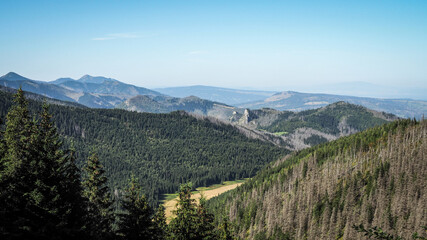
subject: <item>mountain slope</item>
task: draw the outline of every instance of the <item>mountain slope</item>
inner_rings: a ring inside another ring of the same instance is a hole
[[[106,170],[111,189],[119,189],[126,185],[129,177],[133,172],[142,182],[144,190],[152,204],[157,204],[159,195],[163,193],[172,193],[176,191],[180,184],[191,181],[195,187],[209,185],[223,181],[251,177],[267,163],[289,152],[289,151],[261,141],[247,138],[237,129],[233,126],[205,119],[197,119],[183,112],[176,112],[169,114],[138,113],[115,109],[94,109],[58,106],[52,104],[51,113],[60,133],[65,139],[66,147],[72,145],[77,152],[78,164],[81,166],[91,151],[96,150]],[[12,97],[10,93],[0,92],[0,115],[2,120],[12,103]],[[41,102],[30,101],[30,107],[33,112],[39,111],[41,107]]]
[[[214,212],[226,214],[233,222],[239,237],[246,239],[366,239],[363,235],[356,232],[351,226],[362,224],[368,227],[377,226],[388,232],[410,239],[413,232],[420,231],[427,221],[427,189],[425,183],[427,176],[427,121],[418,123],[408,120],[401,120],[328,143],[304,150],[276,162],[260,172],[253,178],[238,188],[209,201],[209,205]]]
[[[0,86],[8,87],[18,89],[20,86],[25,91],[31,92],[60,100],[67,101],[76,102],[92,108],[112,108],[116,105],[133,96],[140,94],[145,94],[157,96],[162,94],[145,88],[138,87],[120,82],[114,79],[101,77],[94,77],[86,75],[77,80],[69,78],[61,78],[49,83],[29,79],[12,72],[0,77]]]
[[[95,93],[102,94],[107,94],[116,96],[122,98],[129,98],[138,95],[145,95],[158,96],[163,95],[158,92],[145,88],[123,83],[115,79],[102,77],[94,77],[89,75],[85,75],[79,79],[75,80],[70,78],[61,78],[51,82],[49,82],[77,92]]]
[[[316,145],[317,144],[329,141],[361,131],[371,127],[377,126],[398,118],[394,115],[374,111],[361,106],[356,105],[343,102],[338,102],[326,106],[326,107],[298,112],[285,111],[281,111],[270,109],[250,110],[246,109],[243,115],[236,113],[232,121],[248,128],[261,130],[269,132],[281,137],[287,147],[293,150],[297,150]]]
[[[273,95],[275,92],[268,91],[244,90],[214,87],[197,85],[195,86],[181,87],[159,88],[155,90],[164,94],[175,97],[182,98],[190,96],[197,96],[197,97],[216,102],[220,102],[224,103],[228,105],[233,105],[241,103],[262,100]]]
[[[222,103],[216,102],[211,101],[192,96],[181,98],[177,98],[165,96],[151,96],[141,95],[129,99],[125,101],[121,104],[116,107],[119,108],[128,110],[141,112],[164,113],[180,110],[204,116],[209,116],[214,117],[218,119],[228,121],[235,111],[244,111],[241,109],[235,108]]]
[[[342,101],[364,106],[377,111],[391,113],[403,117],[411,117],[421,118],[423,114],[427,113],[427,101],[399,99],[385,99],[369,98],[346,96],[326,94],[302,93],[289,91],[285,91],[274,95],[261,101],[255,101],[237,105],[238,107],[254,109],[265,108],[273,108],[279,110],[301,111],[304,110],[322,107],[335,102]]]
[[[26,98],[40,102],[46,101],[49,104],[59,105],[73,107],[86,108],[86,106],[74,102],[64,101],[52,98],[49,98],[45,96],[30,92],[25,92],[25,94]],[[14,94],[17,92],[17,89],[0,86],[0,92],[2,92]]]

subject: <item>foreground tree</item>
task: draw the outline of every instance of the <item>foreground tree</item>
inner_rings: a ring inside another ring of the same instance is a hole
[[[194,199],[191,198],[191,184],[183,184],[180,188],[179,196],[177,205],[177,209],[173,212],[176,214],[176,218],[172,219],[169,226],[170,230],[171,238],[174,239],[184,240],[185,239],[216,239],[213,222],[213,215],[207,212],[205,205],[206,200],[202,197],[200,200],[201,205],[197,205]]]
[[[214,215],[209,212],[206,207],[206,199],[202,194],[199,200],[199,204],[197,207],[197,214],[198,218],[197,225],[197,230],[200,235],[202,239],[216,239],[214,221]]]
[[[137,180],[133,175],[130,180],[128,188],[125,191],[125,193],[121,202],[122,209],[124,212],[119,215],[118,233],[125,239],[133,240],[134,239],[155,239],[155,225],[152,219],[153,211],[149,205],[146,198],[142,193],[141,187]]]
[[[45,103],[39,121],[31,118],[28,109],[28,103],[21,88],[15,96],[14,103],[7,115],[6,128],[0,144],[1,151],[0,178],[0,204],[2,208],[0,212],[1,223],[0,232],[5,239],[17,239],[21,238],[36,239],[48,239],[72,237],[81,235],[83,212],[77,209],[82,205],[78,198],[70,198],[66,192],[78,197],[81,193],[77,188],[69,188],[68,181],[67,168],[75,166],[61,149],[63,144],[59,139],[56,129],[51,121],[51,116],[48,111],[48,107]]]
[[[83,182],[83,195],[87,200],[86,224],[85,228],[89,235],[94,239],[109,239],[113,237],[112,230],[112,224],[114,220],[114,217],[111,198],[109,189],[106,184],[108,179],[105,176],[105,171],[102,166],[96,153],[93,153],[88,159],[86,167],[84,168],[85,174]]]
[[[159,205],[153,217],[153,221],[155,225],[155,231],[156,239],[160,240],[163,239],[167,239],[169,236],[169,228],[166,221],[165,208],[163,205]]]

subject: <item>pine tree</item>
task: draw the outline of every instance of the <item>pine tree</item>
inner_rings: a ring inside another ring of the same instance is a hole
[[[3,160],[6,150],[6,146],[4,140],[4,132],[2,128],[3,127],[3,123],[1,117],[0,119],[0,178],[1,180],[1,175],[3,171],[4,168],[4,164]]]
[[[152,220],[153,211],[149,205],[145,197],[142,193],[141,187],[137,180],[133,175],[130,180],[129,185],[125,192],[124,196],[121,202],[122,208],[124,212],[119,215],[119,228],[118,233],[126,239],[132,240],[141,239],[155,239],[155,226]]]
[[[2,232],[6,238],[15,237],[35,238],[48,239],[65,238],[79,235],[83,221],[83,211],[77,211],[82,206],[82,202],[78,201],[81,191],[66,184],[70,179],[65,170],[71,167],[75,167],[74,162],[69,163],[65,154],[61,149],[62,145],[49,113],[48,105],[44,104],[40,121],[32,120],[31,122],[22,89],[17,91],[15,104],[9,112],[6,127],[7,136],[3,145],[6,150],[2,160],[5,166],[1,175],[1,201],[5,207],[2,213]],[[27,123],[19,132],[17,125]],[[77,171],[75,178],[78,182],[80,177]],[[73,192],[72,196],[66,193]],[[15,146],[21,146],[20,150]],[[13,133],[15,138],[10,137]]]
[[[206,240],[211,239],[216,239],[214,221],[214,215],[208,212],[207,208],[206,207],[206,199],[202,194],[199,200],[199,204],[197,207],[197,215],[198,219],[197,224],[197,231],[201,238]]]
[[[112,224],[114,220],[114,217],[111,198],[109,189],[106,184],[108,179],[104,175],[105,172],[100,162],[96,153],[94,153],[88,158],[87,165],[84,169],[86,173],[83,183],[83,196],[88,199],[87,210],[86,230],[93,239],[105,239],[112,238]]]
[[[232,229],[232,228],[231,224],[226,216],[223,216],[222,221],[218,229],[218,236],[220,240],[234,240]]]
[[[184,184],[180,186],[179,196],[177,205],[177,209],[173,212],[177,215],[170,223],[171,238],[178,240],[190,240],[201,239],[198,230],[198,223],[197,225],[198,218],[196,205],[194,199],[191,199],[191,184]]]
[[[86,211],[85,207],[87,204],[86,200],[83,196],[83,190],[80,178],[81,178],[80,171],[77,167],[75,163],[75,153],[72,149],[67,151],[66,156],[62,158],[60,171],[63,177],[59,183],[59,190],[61,194],[61,198],[59,211],[62,218],[62,224],[70,236],[82,236],[84,233],[83,228],[85,223],[85,219]]]
[[[167,239],[169,235],[169,231],[168,226],[166,222],[165,208],[163,205],[159,205],[153,217],[153,221],[155,225],[155,233],[156,239],[161,240]]]
[[[0,187],[0,204],[2,207],[0,213],[0,227],[2,235],[8,237],[12,236],[21,237],[29,236],[34,227],[34,223],[33,219],[37,219],[37,213],[30,210],[36,195],[32,193],[36,180],[34,177],[34,169],[37,163],[31,156],[31,151],[35,133],[34,122],[30,116],[28,109],[28,103],[24,96],[22,89],[18,89],[14,99],[14,104],[10,109],[6,117],[6,129],[5,127],[3,146],[4,152],[1,160]]]

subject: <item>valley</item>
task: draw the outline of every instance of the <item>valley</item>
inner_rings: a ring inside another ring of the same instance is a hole
[[[427,240],[427,1],[223,1],[83,1],[20,1],[1,1],[0,33],[0,240],[366,240]]]
[[[246,181],[244,180],[238,180],[234,181],[227,181],[221,184],[216,184],[211,186],[205,187],[200,187],[196,189],[197,190],[192,192],[192,196],[191,198],[196,200],[196,203],[198,203],[200,198],[202,195],[207,200],[212,199],[210,198],[216,197],[241,185]],[[165,215],[169,223],[172,218],[177,217],[173,213],[174,210],[176,210],[176,206],[178,199],[178,194],[166,194],[164,202],[162,203],[165,208]]]

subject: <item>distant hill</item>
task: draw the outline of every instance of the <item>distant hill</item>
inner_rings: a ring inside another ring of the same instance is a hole
[[[180,110],[204,116],[209,116],[217,118],[221,120],[228,121],[235,111],[243,112],[243,109],[239,109],[235,107],[229,106],[225,104],[202,99],[198,97],[192,96],[182,98],[178,98],[165,96],[153,96],[141,95],[129,99],[118,105],[117,108],[140,112],[167,113]]]
[[[386,99],[370,98],[346,96],[326,94],[303,93],[290,91],[287,91],[279,93],[260,101],[255,101],[237,105],[237,107],[254,109],[267,108],[271,108],[279,110],[300,111],[322,107],[335,102],[343,101],[367,107],[367,108],[382,112],[392,113],[401,117],[415,117],[420,119],[423,115],[427,113],[427,101],[412,100],[404,99]]]
[[[46,103],[51,104],[64,106],[75,107],[83,108],[87,108],[86,106],[74,102],[64,101],[52,98],[49,98],[45,96],[30,92],[25,92],[25,96],[26,98],[40,102],[46,101]],[[2,92],[14,94],[17,92],[17,89],[0,86],[0,92]]]
[[[270,91],[243,90],[235,89],[223,88],[197,85],[195,86],[181,87],[159,88],[155,90],[161,93],[171,96],[181,98],[191,96],[196,96],[200,98],[216,102],[220,102],[224,103],[228,105],[234,105],[242,103],[263,100],[268,97],[272,96],[276,92]]]
[[[51,82],[45,82],[32,80],[12,72],[0,77],[0,86],[8,87],[16,89],[21,86],[24,91],[32,92],[38,94],[51,98],[67,101],[76,102],[92,108],[113,108],[118,104],[129,98],[137,95],[144,94],[156,96],[163,94],[144,88],[122,83],[114,79],[101,77],[94,77],[86,75],[77,80],[69,78],[61,78]]]
[[[115,79],[102,77],[94,77],[89,75],[85,75],[79,79],[75,80],[70,78],[61,78],[51,82],[49,82],[77,92],[81,92],[103,94],[107,94],[116,96],[122,98],[128,98],[139,95],[145,95],[158,96],[163,95],[158,92],[145,88],[123,83]]]
[[[236,189],[225,193],[208,201],[208,205],[220,222],[224,214],[231,219],[234,231],[240,239],[368,239],[363,233],[359,233],[351,226],[363,224],[366,228],[373,227],[381,228],[386,232],[410,240],[414,231],[426,236],[423,227],[427,221],[427,189],[425,183],[427,176],[426,156],[427,152],[427,120],[419,123],[409,120],[402,120],[374,128],[324,144],[297,152],[271,164],[251,179]]]
[[[343,102],[337,102],[318,109],[305,110],[300,112],[282,111],[271,109],[252,110],[246,109],[243,114],[235,113],[232,122],[245,127],[270,132],[283,139],[283,145],[293,150],[298,150],[345,136],[398,119],[395,115],[382,112],[378,112],[361,106]]]

